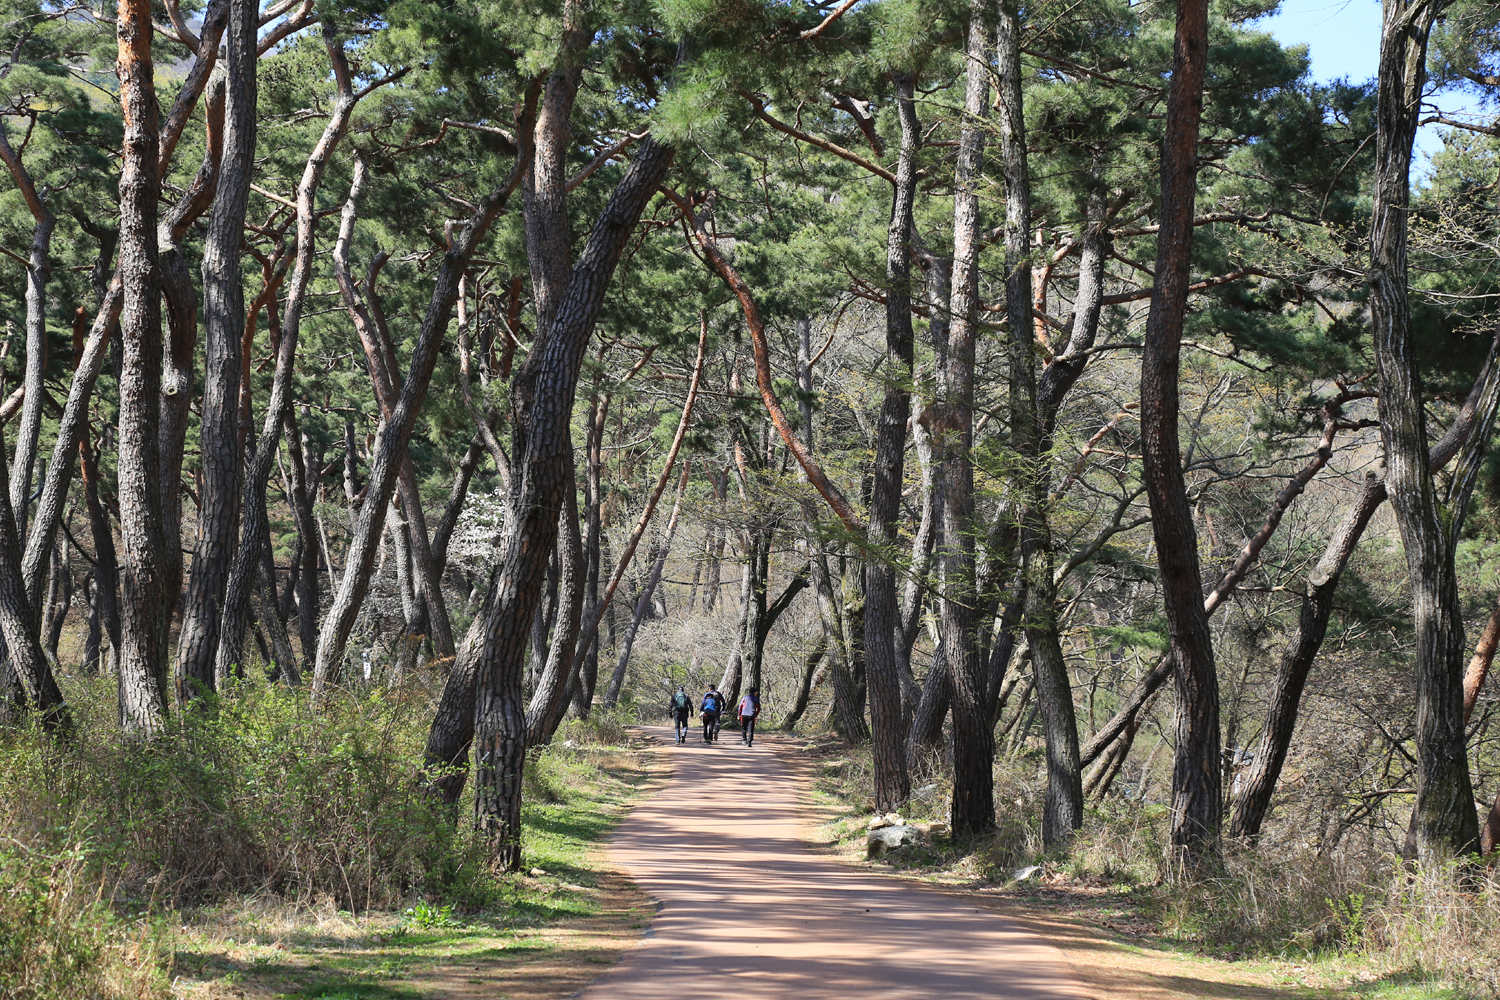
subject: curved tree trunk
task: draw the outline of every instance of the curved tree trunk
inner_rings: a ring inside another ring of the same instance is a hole
[[[214,663],[216,679],[222,681],[243,658],[243,639],[249,619],[249,603],[258,567],[260,546],[268,530],[266,491],[271,469],[279,450],[280,436],[291,401],[292,380],[304,303],[313,265],[316,219],[315,200],[325,169],[346,129],[357,100],[341,38],[332,22],[324,21],[324,40],[337,84],[338,97],[331,116],[304,167],[297,194],[297,244],[271,389],[262,429],[244,479],[240,537],[226,585],[222,627]],[[389,503],[388,495],[379,502]]]
[[[556,536],[558,511],[569,477],[571,419],[578,374],[608,284],[630,235],[666,172],[674,151],[647,138],[639,145],[581,253],[514,383],[512,398],[515,480],[512,492],[512,528],[502,545],[496,571],[465,652],[477,660],[478,694],[475,705],[475,825],[499,862],[512,870],[520,865],[520,806],[526,730],[521,686],[526,633]]]
[[[1218,683],[1203,593],[1194,522],[1187,498],[1178,433],[1180,348],[1188,294],[1198,159],[1197,147],[1206,67],[1208,20],[1207,0],[1180,0],[1177,9],[1176,35],[1161,166],[1161,218],[1155,281],[1146,328],[1141,369],[1141,421],[1144,471],[1169,629],[1176,658],[1176,754],[1174,763],[1170,842],[1172,853],[1188,868],[1217,851],[1222,807]]]

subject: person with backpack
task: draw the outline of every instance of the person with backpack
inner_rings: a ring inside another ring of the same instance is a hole
[[[727,707],[724,697],[719,693],[715,685],[710,685],[703,697],[700,707],[704,742],[709,743],[715,742],[719,731],[721,715]]]
[[[742,732],[742,743],[747,746],[753,746],[754,731],[756,719],[760,711],[760,699],[758,693],[758,688],[750,688],[739,702],[737,712]]]
[[[692,700],[685,692],[685,687],[680,685],[670,699],[668,708],[669,714],[674,720],[675,726],[676,741],[678,745],[685,744],[692,707]]]

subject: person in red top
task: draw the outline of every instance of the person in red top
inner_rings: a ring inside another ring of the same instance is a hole
[[[760,710],[760,699],[758,693],[758,688],[751,688],[741,699],[738,706],[737,712],[742,732],[742,742],[747,746],[753,746],[755,722]]]

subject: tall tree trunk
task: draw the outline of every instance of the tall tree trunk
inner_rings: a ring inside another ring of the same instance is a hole
[[[359,96],[353,90],[351,74],[337,27],[326,19],[323,25],[325,46],[339,93],[330,118],[306,162],[297,193],[297,242],[272,384],[263,425],[243,481],[242,518],[239,542],[226,584],[222,628],[214,661],[215,677],[221,681],[242,658],[242,648],[262,540],[267,531],[267,488],[271,469],[279,449],[281,431],[291,404],[292,381],[304,303],[313,265],[317,217],[314,203],[324,172],[349,123]],[[388,494],[377,501],[382,504],[390,502]]]
[[[1412,147],[1421,112],[1429,31],[1445,0],[1385,0],[1378,82],[1375,189],[1371,223],[1370,303],[1380,390],[1381,433],[1387,468],[1386,481],[1403,544],[1411,587],[1415,642],[1413,667],[1417,682],[1416,752],[1417,762],[1416,802],[1406,852],[1426,862],[1475,850],[1479,833],[1468,764],[1463,709],[1464,633],[1454,566],[1455,529],[1441,510],[1428,470],[1429,456],[1422,387],[1413,342],[1407,293],[1407,241]],[[1462,519],[1462,509],[1450,512],[1454,526]]]
[[[914,359],[914,340],[911,313],[911,266],[910,247],[916,179],[915,158],[922,138],[914,106],[915,75],[903,71],[894,76],[896,102],[901,125],[901,140],[886,245],[886,321],[887,383],[877,429],[869,521],[864,631],[875,778],[875,808],[878,813],[893,811],[905,801],[911,789],[905,756],[901,677],[897,649],[900,622],[895,565],[900,502],[904,487],[904,456],[911,401],[909,387]]]
[[[465,653],[477,657],[478,694],[475,711],[475,824],[499,862],[512,870],[520,865],[521,782],[526,732],[521,688],[526,630],[556,537],[558,511],[569,476],[571,419],[578,374],[607,287],[627,241],[666,172],[674,151],[648,137],[640,144],[584,246],[561,295],[550,306],[551,318],[539,327],[532,349],[515,381],[511,397],[515,483],[512,492],[513,529],[503,543],[496,571]],[[560,151],[565,135],[538,142],[538,163]],[[548,251],[544,244],[528,250],[534,256]]]
[[[165,567],[163,577],[163,596],[174,611],[179,606],[184,572],[181,538],[182,506],[181,476],[192,400],[193,366],[198,333],[197,299],[182,244],[191,226],[209,209],[215,199],[222,162],[226,91],[224,75],[218,72],[210,84],[205,115],[207,130],[203,162],[189,189],[162,221],[159,234],[161,288],[168,330],[158,431],[158,450],[160,456]],[[235,245],[236,260],[240,244]]]
[[[179,704],[215,687],[215,663],[228,575],[234,558],[239,517],[243,437],[239,412],[243,363],[242,340],[247,324],[241,252],[250,185],[254,174],[258,116],[257,57],[258,4],[248,0],[228,0],[224,154],[202,261],[205,366],[200,441],[202,480],[197,531],[177,652],[176,685]]]
[[[167,607],[162,591],[165,557],[162,519],[157,424],[162,365],[161,318],[157,284],[158,264],[159,138],[151,42],[153,30],[149,0],[123,0],[117,10],[118,55],[117,68],[124,121],[124,151],[120,183],[120,271],[124,293],[120,325],[123,347],[119,380],[119,498],[123,544],[121,638],[119,661],[121,726],[128,732],[149,736],[161,731],[167,718]]]
[[[983,706],[985,680],[979,659],[974,606],[976,595],[972,447],[974,372],[978,301],[979,204],[990,59],[986,25],[987,6],[977,0],[970,5],[966,54],[967,64],[964,111],[955,172],[953,269],[948,343],[938,368],[937,420],[930,426],[944,493],[943,538],[938,554],[941,629],[950,686],[954,736],[954,787],[951,810],[952,830],[957,837],[982,834],[994,827],[993,772],[993,732]]]
[[[1020,541],[1023,605],[1045,735],[1048,783],[1042,822],[1043,843],[1051,846],[1064,840],[1083,824],[1083,797],[1077,728],[1070,680],[1060,641],[1048,506],[1050,481],[1047,472],[1050,447],[1039,411],[1033,342],[1030,236],[1031,198],[1022,93],[1021,28],[1019,8],[1012,2],[1003,2],[1000,9],[998,40],[1000,135],[1007,199],[1005,222],[1006,300],[1010,327],[1011,409],[1012,438],[1022,463],[1024,506]],[[998,693],[1000,677],[987,680],[987,690]],[[986,698],[986,720],[991,718]]]
[[[1207,0],[1179,0],[1161,168],[1161,203],[1156,276],[1145,333],[1140,389],[1143,463],[1169,630],[1176,657],[1176,748],[1173,776],[1170,842],[1172,852],[1184,866],[1192,866],[1217,850],[1222,806],[1218,682],[1203,593],[1194,524],[1187,498],[1178,433],[1180,351],[1190,272],[1197,171],[1197,147],[1206,66],[1208,19]]]

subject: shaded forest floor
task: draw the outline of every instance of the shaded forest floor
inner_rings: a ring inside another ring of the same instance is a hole
[[[579,753],[593,759],[528,802],[525,813],[527,873],[506,878],[503,907],[475,915],[424,903],[396,912],[351,913],[337,910],[331,901],[308,909],[253,898],[180,913],[172,965],[173,995],[188,1000],[479,1000],[550,1000],[575,994],[628,949],[650,921],[650,904],[631,883],[604,868],[598,849],[620,817],[662,778],[662,760],[647,747],[634,743],[626,747],[595,747]]]
[[[847,863],[919,881],[997,910],[1037,932],[1062,950],[1078,975],[1098,996],[1128,1000],[1289,1000],[1314,997],[1344,1000],[1468,1000],[1488,994],[1443,982],[1412,968],[1393,967],[1368,954],[1319,944],[1327,929],[1308,927],[1305,941],[1272,953],[1263,947],[1226,947],[1195,940],[1190,921],[1158,882],[1124,866],[1091,858],[1088,843],[1077,843],[1073,857],[1048,856],[1023,828],[1019,815],[1009,824],[1005,818],[1008,805],[1024,814],[1030,789],[996,787],[1001,823],[993,842],[959,845],[938,838],[898,849],[877,860],[866,859],[865,833],[873,810],[867,794],[868,751],[852,751],[840,741],[801,740],[787,757],[799,759],[809,840]],[[908,822],[945,820],[946,790],[938,783],[917,783],[905,817]]]

